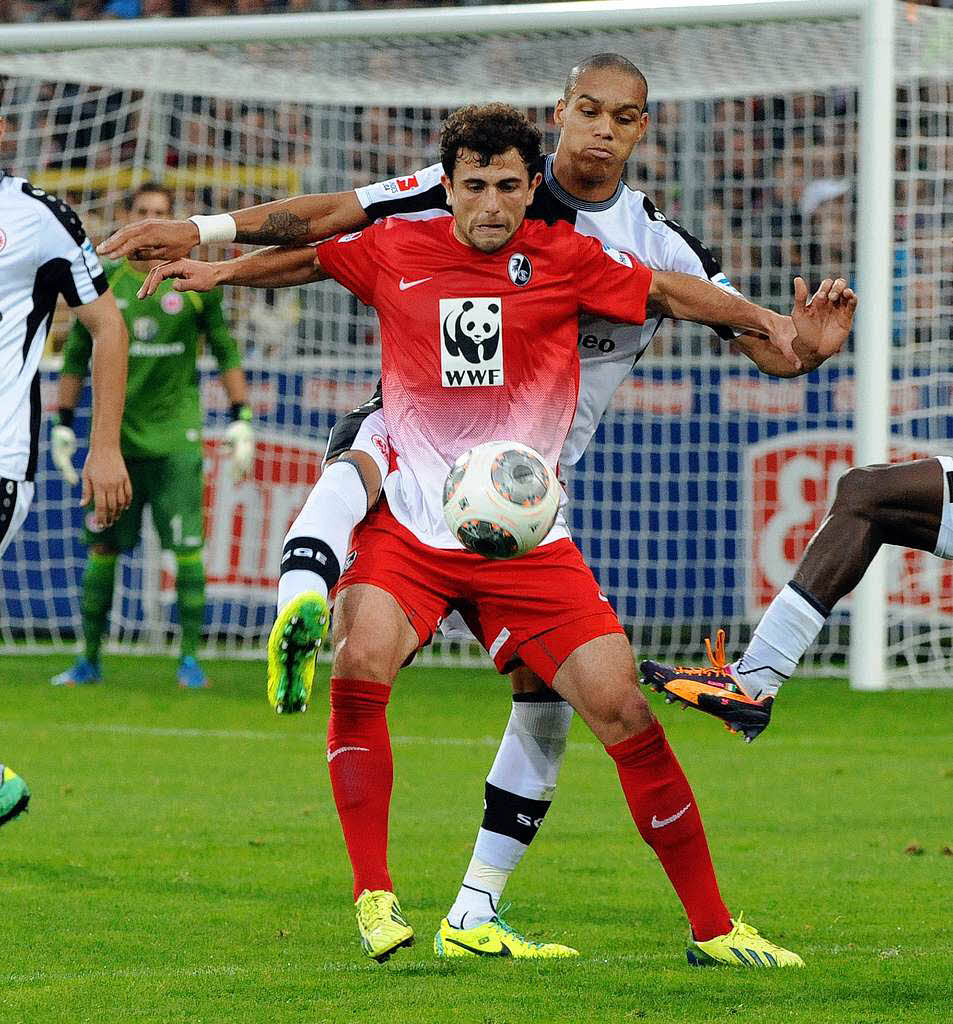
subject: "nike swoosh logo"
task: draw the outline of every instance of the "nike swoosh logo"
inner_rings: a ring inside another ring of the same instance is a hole
[[[360,751],[369,752],[369,748],[366,748],[358,746],[343,746],[332,752],[328,750],[327,755],[327,761],[329,763],[340,754],[350,751]]]
[[[449,937],[445,937],[444,941],[479,956],[494,957],[512,957],[512,953],[508,947],[502,942],[499,950],[490,951],[484,948],[480,948],[472,946]]]
[[[666,819],[659,819],[653,814],[650,826],[654,829],[662,828],[675,822],[687,812],[691,806],[691,802],[674,814]]]
[[[399,285],[400,290],[403,291],[430,280],[433,278],[431,277],[425,277],[425,278],[412,281],[406,281],[402,276]]]

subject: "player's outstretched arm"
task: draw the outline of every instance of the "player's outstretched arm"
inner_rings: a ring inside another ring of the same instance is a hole
[[[370,223],[354,191],[336,193],[297,196],[223,214],[186,220],[146,220],[127,225],[114,233],[96,248],[99,254],[112,259],[127,257],[142,260],[170,260],[186,257],[197,244],[234,242],[270,245],[295,245],[319,241],[338,233],[357,230]]]
[[[163,280],[173,278],[175,290],[204,292],[225,285],[265,288],[291,287],[326,279],[328,275],[322,271],[316,260],[314,246],[275,247],[257,250],[228,261],[206,262],[189,259],[179,259],[160,264],[150,271],[137,294],[140,299],[153,294]]]
[[[692,275],[669,271],[654,271],[648,297],[648,307],[654,312],[674,319],[687,320],[713,325],[721,325],[763,336],[765,340],[783,359],[792,371],[799,372],[803,364],[794,349],[797,331],[792,319],[750,302],[739,295],[723,289]]]
[[[825,279],[808,303],[806,282],[798,276],[795,281],[795,304],[791,315],[798,333],[793,347],[802,364],[801,371],[795,371],[785,359],[759,335],[749,333],[735,339],[735,345],[766,374],[782,377],[791,377],[814,370],[832,355],[840,351],[848,337],[857,303],[857,296],[844,279]]]
[[[93,503],[97,525],[105,526],[113,522],[131,501],[131,485],[120,450],[120,428],[125,400],[128,348],[128,338],[125,325],[112,293],[107,291],[95,300],[76,308],[77,316],[93,338],[92,373],[93,403],[89,451],[82,473],[82,506]]]

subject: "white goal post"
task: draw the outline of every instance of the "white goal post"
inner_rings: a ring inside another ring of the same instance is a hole
[[[193,213],[302,191],[329,191],[412,171],[433,161],[437,115],[463,103],[500,99],[527,109],[552,145],[551,109],[571,64],[592,53],[616,50],[630,56],[648,76],[654,125],[631,161],[629,179],[718,253],[728,275],[760,302],[788,309],[793,274],[850,273],[862,298],[852,349],[807,381],[758,380],[732,353],[714,350],[705,332],[681,327],[654,345],[620,395],[573,481],[574,532],[642,650],[673,660],[698,660],[705,636],[724,623],[736,649],[810,536],[843,467],[942,451],[949,434],[949,340],[935,322],[953,319],[949,274],[941,262],[953,170],[949,101],[953,98],[953,12],[877,0],[595,2],[0,27],[0,77],[17,172],[70,196],[97,236],[109,230],[122,192],[149,177],[166,181]],[[953,580],[923,559],[876,567],[826,628],[804,672],[843,672],[849,647],[852,686],[871,689],[936,683],[953,637]],[[332,417],[361,397],[374,371],[376,336],[367,311],[321,286],[295,297],[229,297],[238,335],[254,340],[250,361],[264,396],[291,387],[276,362],[301,374],[292,387],[330,410],[297,427],[318,446]],[[28,527],[13,557],[46,557],[41,548],[54,537],[58,586],[71,588],[68,605],[32,590],[46,585],[5,559],[0,594],[0,645],[69,642],[76,631],[77,554],[40,501],[39,524]],[[233,602],[255,590],[250,551],[240,571],[211,572],[209,588],[225,602],[213,614],[209,633],[235,654],[266,627],[268,608],[238,613]],[[275,513],[269,495],[232,494],[223,486],[211,498],[227,523]],[[113,638],[162,647],[166,624],[142,636],[128,590]],[[282,426],[303,415],[298,407],[268,420],[264,433],[277,466],[309,456],[282,448]],[[913,581],[916,601],[895,592],[898,564]],[[210,540],[210,555],[227,562],[227,533]],[[48,501],[61,520],[67,497],[51,484]],[[142,567],[133,562],[128,588],[141,585]]]

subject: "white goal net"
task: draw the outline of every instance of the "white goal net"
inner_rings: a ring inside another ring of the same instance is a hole
[[[617,51],[640,65],[649,82],[651,129],[632,155],[627,179],[715,251],[733,284],[759,302],[787,312],[798,272],[815,285],[827,273],[854,275],[861,32],[856,16],[737,22],[654,27],[508,30],[504,8],[497,32],[459,30],[449,11],[445,36],[359,37],[359,18],[350,38],[212,45],[207,30],[191,45],[0,53],[0,106],[8,121],[2,163],[73,203],[96,241],[113,230],[126,192],[147,179],[174,188],[180,214],[216,212],[301,192],[334,191],[408,173],[434,162],[440,121],[464,102],[508,101],[528,111],[554,148],[553,106],[572,64],[596,52]],[[791,380],[766,379],[704,329],[683,325],[664,329],[619,393],[570,483],[573,533],[642,653],[694,662],[719,625],[737,650],[778,588],[788,580],[833,494],[836,477],[853,462],[854,347],[811,375]],[[224,394],[209,367],[201,374],[207,420],[208,644],[216,652],[259,652],[270,623],[281,537],[317,473],[319,456],[333,420],[372,393],[379,371],[374,315],[337,286],[327,284],[278,293],[237,290],[226,296],[231,324],[245,354],[260,444],[254,480],[235,486],[224,471],[219,437],[226,422]],[[949,451],[953,406],[953,12],[898,4],[891,413],[894,458]],[[46,457],[40,460],[36,508],[0,566],[0,644],[7,649],[73,645],[80,632],[81,514]],[[921,553],[891,554],[888,652],[899,679],[921,685],[943,674],[953,628],[953,567]],[[176,628],[168,566],[149,531],[144,546],[124,560],[112,620],[112,644],[164,650]],[[809,656],[804,672],[844,672],[851,602],[845,601]],[[47,409],[54,405],[55,358],[42,376]],[[442,656],[459,660],[473,654],[445,648]]]

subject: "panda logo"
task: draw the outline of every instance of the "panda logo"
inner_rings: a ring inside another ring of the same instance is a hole
[[[503,382],[503,343],[502,300],[497,297],[441,299],[439,305],[440,320],[441,382],[443,387],[501,386]]]
[[[496,353],[500,337],[500,304],[498,300],[469,300],[464,300],[459,310],[452,313],[443,320],[443,335],[445,348],[452,357],[462,356],[468,363],[476,365],[491,361]]]

